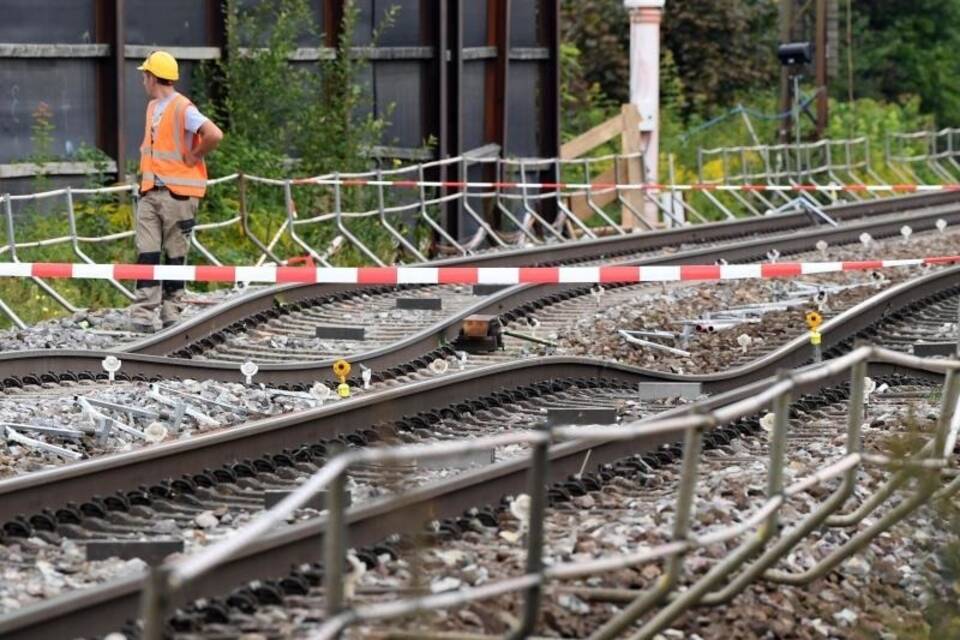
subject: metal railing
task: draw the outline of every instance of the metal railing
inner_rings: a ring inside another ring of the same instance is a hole
[[[953,452],[960,426],[956,403],[960,394],[960,360],[928,360],[866,345],[842,357],[783,375],[751,397],[709,410],[699,404],[683,414],[614,427],[544,427],[540,430],[438,444],[366,449],[337,453],[311,478],[276,506],[226,539],[194,555],[160,565],[152,570],[141,598],[145,640],[161,639],[173,595],[197,578],[212,571],[283,524],[321,490],[327,490],[327,510],[323,545],[326,618],[311,637],[317,640],[338,637],[348,626],[410,615],[417,612],[450,608],[509,593],[523,593],[522,619],[509,637],[526,638],[533,630],[544,590],[550,582],[578,579],[654,562],[666,564],[663,576],[647,591],[596,589],[593,599],[629,603],[591,637],[595,640],[619,638],[637,623],[643,625],[630,638],[650,638],[693,606],[726,603],[756,579],[783,584],[806,584],[830,571],[929,500],[954,495],[960,488]],[[527,554],[525,574],[455,591],[351,607],[343,594],[343,568],[349,544],[346,525],[345,485],[348,472],[355,466],[448,457],[520,444],[530,447],[529,514],[525,528]],[[595,444],[668,435],[683,441],[682,467],[675,493],[674,521],[669,542],[620,554],[546,566],[543,561],[544,535],[551,444],[569,442]],[[705,435],[738,419],[754,416],[771,406],[774,418],[769,440],[766,495],[731,526],[695,528],[696,499],[700,478],[701,448]],[[936,430],[918,453],[899,458],[865,452],[861,441],[868,363],[884,363],[944,374],[942,402]],[[846,372],[850,372],[850,400],[847,420],[845,453],[790,484],[785,483],[786,449],[792,400],[801,393],[820,389]],[[816,528],[864,526],[806,572],[790,574],[773,567]],[[791,499],[838,478],[840,484],[795,523],[781,529],[781,512]],[[700,577],[685,573],[684,557],[709,545],[734,541],[740,543]],[[857,504],[853,499],[858,483],[858,470],[867,466],[890,471],[884,485]],[[913,479],[917,486],[884,511],[891,497],[907,489]]]
[[[800,190],[796,195],[781,191],[700,189],[692,195],[664,184],[654,189],[638,189],[628,181],[628,166],[640,166],[642,185],[647,183],[639,153],[587,158],[499,158],[493,148],[449,159],[355,173],[337,173],[297,179],[234,174],[209,181],[213,196],[233,188],[237,197],[219,199],[228,209],[226,218],[197,225],[191,233],[190,248],[213,266],[225,263],[205,238],[213,232],[237,234],[248,264],[306,259],[327,267],[337,262],[383,264],[421,263],[439,255],[471,256],[484,251],[567,242],[610,234],[621,235],[654,228],[647,212],[656,212],[666,226],[761,215],[802,206],[817,210],[826,204],[882,197],[880,192],[851,189]],[[698,149],[698,168],[701,185],[831,186],[872,184],[889,186],[872,166],[870,139],[856,138],[806,144]],[[76,207],[77,198],[128,200],[136,211],[137,186],[131,184],[100,188],[67,188],[25,195],[0,194],[8,237],[0,255],[19,262],[19,251],[68,245],[79,261],[92,263],[85,246],[131,241],[132,229],[97,235],[80,235]],[[960,173],[954,150],[958,129],[888,137],[887,158],[890,170],[924,185],[911,168],[921,163],[945,181]],[[66,226],[65,235],[18,241],[14,205],[52,201],[63,208],[45,216]],[[42,279],[31,278],[44,294],[71,313],[79,307]],[[0,312],[21,328],[26,325],[11,306],[0,298]],[[705,176],[705,166],[719,158],[720,176]],[[109,283],[125,298],[134,298],[128,287],[114,280]],[[922,146],[923,152],[902,152],[903,146]]]
[[[220,199],[229,208],[225,219],[196,225],[191,233],[190,250],[199,253],[202,260],[217,266],[226,262],[205,239],[212,232],[234,233],[240,238],[251,264],[284,263],[295,258],[329,266],[349,249],[355,253],[340,260],[357,260],[373,264],[422,262],[449,252],[467,257],[482,251],[577,241],[604,233],[622,235],[635,231],[624,227],[618,216],[625,210],[637,221],[643,220],[637,201],[653,203],[673,225],[687,224],[689,219],[704,221],[710,219],[685,203],[686,217],[678,217],[650,192],[627,189],[620,172],[637,154],[572,160],[554,159],[507,159],[481,154],[469,154],[456,158],[356,173],[336,173],[302,179],[277,179],[237,173],[210,181],[211,196],[233,187],[237,197]],[[0,247],[0,256],[19,263],[21,251],[67,246],[77,260],[94,263],[84,250],[85,246],[132,242],[133,229],[87,236],[78,232],[77,198],[128,204],[135,213],[138,193],[135,183],[101,188],[66,188],[24,195],[0,194],[6,225],[6,244]],[[53,237],[19,240],[15,204],[21,206],[52,201],[54,211],[43,216],[66,228],[66,233]],[[454,183],[487,183],[493,187],[419,185],[401,189],[385,186],[382,181],[419,182],[437,179],[439,175]],[[79,307],[41,278],[31,278],[43,293],[71,314]],[[586,189],[582,187],[610,167],[615,169],[616,185]],[[0,298],[0,311],[21,329],[26,325],[11,306]],[[133,299],[133,291],[118,281],[109,282],[124,298]],[[446,223],[450,216],[458,216],[460,232],[455,238]],[[393,258],[378,250],[376,244],[393,246],[399,253]],[[555,188],[532,188],[527,183],[558,183]],[[560,182],[580,183],[581,188],[568,188]],[[432,251],[423,244],[432,240]]]
[[[792,186],[800,185],[825,186],[860,185],[868,183],[878,185],[889,184],[874,170],[871,160],[871,147],[869,138],[861,137],[853,139],[825,139],[814,143],[725,147],[698,150],[698,177],[702,184],[758,184]],[[726,201],[718,194],[706,194],[709,200],[729,216],[745,211],[757,216],[795,201],[786,193],[778,192],[768,195],[758,191],[748,191],[743,193],[728,192]],[[800,197],[812,200],[815,206],[834,204],[839,200],[857,202],[867,198],[883,197],[876,192],[838,191],[826,190],[821,193],[804,191]],[[719,160],[720,176],[707,175],[707,165]]]
[[[885,140],[885,151],[887,162],[899,178],[907,182],[925,184],[956,181],[960,173],[960,161],[957,156],[960,152],[960,129],[952,128],[945,128],[938,131],[923,131],[911,133],[889,133]]]

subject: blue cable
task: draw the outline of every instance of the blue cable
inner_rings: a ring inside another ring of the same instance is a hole
[[[680,136],[681,141],[686,143],[690,137],[705,130],[710,128],[731,117],[745,113],[758,119],[771,121],[772,120],[783,120],[793,115],[793,109],[779,113],[771,114],[765,113],[745,107],[741,103],[738,106],[726,113],[716,117],[689,131]],[[811,96],[805,98],[800,105],[801,110],[805,108],[811,104],[823,90],[822,86],[816,90]]]

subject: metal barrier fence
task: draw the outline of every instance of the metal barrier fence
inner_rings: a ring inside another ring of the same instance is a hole
[[[879,185],[888,184],[873,167],[871,159],[871,144],[867,137],[851,139],[825,139],[814,143],[725,147],[698,150],[698,175],[700,182],[708,184],[746,184],[835,186],[869,183]],[[708,198],[731,218],[738,210],[760,215],[767,211],[795,204],[796,200],[781,192],[769,197],[760,192],[730,193],[733,202],[725,202],[712,193]],[[816,206],[836,203],[839,198],[853,203],[868,198],[883,197],[878,193],[866,193],[853,190],[844,192],[830,191],[806,193],[802,196]],[[720,173],[718,177],[707,176],[706,167],[716,159],[720,162]]]
[[[693,606],[724,604],[757,579],[800,586],[823,576],[930,499],[951,496],[960,490],[960,480],[953,455],[960,425],[957,403],[960,392],[960,360],[928,360],[865,345],[842,357],[784,375],[756,395],[712,410],[697,407],[683,414],[614,427],[558,427],[448,443],[355,450],[336,455],[310,479],[280,503],[226,539],[198,553],[154,568],[145,586],[142,604],[145,640],[162,639],[171,596],[197,578],[215,569],[285,522],[320,490],[327,490],[327,511],[324,538],[324,587],[326,618],[311,637],[317,640],[337,637],[350,625],[400,617],[423,611],[445,609],[510,593],[523,593],[523,619],[509,637],[523,638],[533,632],[545,586],[550,582],[583,578],[662,560],[667,567],[655,587],[643,592],[625,590],[613,594],[629,604],[591,637],[595,640],[621,638],[635,624],[643,624],[631,638],[650,638]],[[344,598],[342,570],[347,552],[345,485],[347,473],[356,465],[442,458],[518,444],[530,446],[529,516],[526,528],[527,556],[525,574],[474,587],[363,606],[350,606]],[[595,443],[632,440],[658,434],[673,434],[684,441],[680,477],[676,490],[672,541],[621,555],[544,565],[543,556],[550,444],[566,442]],[[708,432],[769,408],[773,408],[766,496],[734,525],[693,530],[702,442]],[[945,374],[940,415],[935,432],[917,454],[896,459],[863,451],[862,439],[867,363],[885,363]],[[786,448],[792,399],[801,393],[821,389],[827,381],[850,371],[850,395],[844,455],[787,486],[785,482]],[[854,535],[805,572],[792,574],[772,568],[807,536],[820,527],[851,527],[863,525]],[[837,478],[841,483],[789,528],[780,529],[780,511],[792,498]],[[684,572],[684,558],[705,546],[736,540],[741,542],[699,578]],[[850,503],[858,483],[858,470],[866,466],[887,469],[890,474],[880,488],[857,504]],[[916,479],[914,491],[883,511],[884,504]]]
[[[924,131],[912,133],[889,133],[885,142],[885,151],[887,162],[896,173],[899,179],[909,182],[924,184],[955,181],[960,174],[960,162],[957,157],[960,152],[960,129],[952,128],[945,128],[938,131]]]
[[[632,232],[598,201],[610,202],[609,194],[615,194],[613,201],[637,221],[643,220],[637,201],[652,203],[675,225],[687,224],[686,217],[706,222],[710,218],[684,203],[688,216],[678,215],[653,194],[628,190],[620,175],[627,161],[637,157],[617,155],[572,160],[556,159],[512,159],[469,155],[391,169],[378,169],[361,173],[336,173],[304,179],[276,179],[235,173],[209,182],[212,196],[229,187],[236,187],[236,211],[220,221],[198,224],[191,232],[190,249],[200,254],[202,260],[218,267],[226,261],[204,242],[205,235],[216,230],[234,230],[250,249],[247,262],[258,266],[270,261],[279,264],[306,257],[323,266],[331,266],[335,256],[350,247],[360,260],[383,266],[386,259],[359,230],[364,224],[401,253],[397,261],[426,262],[436,256],[417,241],[425,235],[438,238],[444,251],[468,257],[481,251],[578,241],[605,233],[623,235]],[[98,188],[67,188],[25,195],[0,194],[6,225],[6,244],[0,247],[0,256],[19,263],[21,252],[33,249],[67,246],[81,262],[94,262],[84,251],[84,246],[124,242],[132,245],[133,229],[100,235],[78,234],[76,206],[77,198],[130,198],[134,212],[138,195],[136,184]],[[67,233],[54,237],[19,241],[14,203],[26,204],[59,199],[63,207],[46,217],[66,224]],[[364,188],[363,197],[352,199],[365,207],[350,211],[345,187],[339,181],[424,181],[426,177],[443,171],[457,175],[455,182],[475,182],[478,172],[496,185],[490,188],[417,186],[411,189],[388,189],[382,184]],[[600,188],[566,188],[561,180],[587,183],[613,165],[617,184]],[[79,307],[41,278],[32,278],[41,291],[66,310],[74,313]],[[271,211],[253,206],[254,192],[262,189],[277,190],[272,196],[278,206]],[[257,218],[279,213],[282,220],[263,237],[257,235]],[[320,213],[304,212],[297,207],[298,195],[326,206]],[[0,298],[0,311],[21,329],[26,325],[10,305]],[[448,232],[444,217],[459,214],[462,232],[458,238]],[[556,182],[555,188],[534,189],[525,185],[536,180]],[[120,282],[110,282],[127,299],[133,299],[133,292]],[[314,230],[323,243],[308,240],[306,229]],[[575,213],[573,204],[578,198],[587,204]]]
[[[441,254],[473,255],[482,251],[578,241],[604,234],[622,235],[653,227],[645,211],[656,211],[667,226],[762,215],[805,207],[819,213],[824,204],[883,197],[886,192],[842,188],[871,181],[874,185],[889,186],[873,168],[868,138],[845,140],[826,140],[809,144],[698,149],[698,168],[702,185],[814,187],[840,187],[820,191],[801,188],[796,194],[752,188],[727,191],[701,189],[692,195],[666,184],[656,189],[638,189],[627,180],[627,165],[642,154],[570,159],[507,159],[479,154],[361,173],[336,173],[304,179],[280,179],[234,174],[210,181],[212,196],[234,187],[237,195],[225,205],[237,208],[224,219],[197,225],[191,233],[190,248],[216,267],[226,262],[203,239],[213,231],[236,233],[246,248],[243,259],[255,265],[308,259],[323,266],[352,260],[377,264],[427,261]],[[69,188],[24,195],[0,194],[6,222],[7,243],[0,247],[0,257],[19,262],[18,251],[67,245],[80,262],[95,262],[84,252],[84,246],[123,242],[131,246],[132,229],[99,235],[78,234],[76,198],[130,198],[135,212],[138,187],[132,184],[92,189]],[[955,129],[935,133],[897,134],[896,140],[925,141],[925,154],[891,153],[888,139],[888,164],[900,176],[913,175],[912,165],[936,167],[937,177],[954,179],[943,163],[960,170],[953,153]],[[64,208],[47,217],[66,224],[67,234],[27,241],[18,239],[13,204],[60,199]],[[32,278],[41,291],[70,313],[79,307],[42,279]],[[0,311],[20,328],[26,326],[11,305],[0,298]],[[715,157],[721,160],[720,177],[704,176],[704,167]],[[115,281],[110,284],[129,300],[134,296],[128,287]],[[455,178],[425,186],[426,177],[439,174]],[[450,215],[459,218],[457,238],[447,229]],[[593,180],[612,171],[613,183],[595,184]],[[417,183],[406,188],[387,188],[389,182]],[[269,206],[256,207],[257,196],[269,200]],[[307,212],[297,207],[297,202],[309,202]]]

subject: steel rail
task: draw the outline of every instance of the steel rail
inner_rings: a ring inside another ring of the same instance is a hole
[[[665,230],[587,240],[559,246],[541,246],[432,261],[424,264],[435,266],[508,266],[520,264],[528,266],[568,263],[603,257],[613,257],[677,245],[719,241],[764,233],[791,231],[809,226],[810,222],[805,212],[798,211],[775,216],[758,217],[683,227]],[[352,285],[315,284],[279,286],[252,292],[144,339],[123,347],[124,352],[158,355],[168,355],[190,347],[239,322],[263,313],[269,313],[280,307],[340,293],[376,290]],[[843,221],[960,203],[960,193],[946,192],[885,199],[825,208],[833,219]]]
[[[347,533],[352,545],[363,546],[380,542],[387,533],[411,532],[419,518],[410,517],[414,513],[437,519],[460,516],[465,507],[496,503],[501,497],[525,487],[531,458],[524,457],[502,462],[446,480],[442,483],[421,487],[396,498],[383,498],[352,509],[346,516]],[[86,634],[100,634],[115,630],[137,615],[145,573],[111,581],[104,585],[66,594],[0,617],[0,638],[41,640],[74,636],[80,628]],[[182,589],[170,606],[177,606],[200,597],[212,597],[229,591],[233,586],[255,579],[276,576],[286,568],[322,560],[323,548],[322,542],[327,523],[325,516],[292,525],[262,539],[219,566],[215,574],[202,575]],[[578,472],[587,458],[595,465],[613,462],[634,454],[645,453],[676,440],[676,434],[663,432],[630,442],[572,443],[556,445],[550,449],[549,483],[558,481]],[[700,408],[714,409],[750,398],[769,388],[772,381],[763,380],[697,403]],[[877,377],[895,372],[936,378],[943,375],[938,367],[871,365],[867,373]],[[838,384],[847,378],[844,371],[823,381],[797,385],[797,393],[814,390],[826,384]],[[694,407],[689,405],[662,413],[643,422],[690,415]],[[513,368],[514,372],[535,373],[539,365],[525,367],[512,364],[496,369]],[[627,373],[626,368],[601,365],[606,375]],[[422,408],[424,400],[415,394],[411,397]],[[476,379],[476,371],[464,377]]]
[[[142,353],[45,350],[29,352],[12,352],[0,354],[0,378],[52,375],[55,381],[58,372],[98,372],[104,356],[113,355],[123,360],[124,376],[205,378],[231,382],[244,382],[237,363],[212,360],[190,360]],[[496,293],[418,333],[379,349],[350,356],[350,361],[377,372],[404,365],[435,352],[457,338],[462,319],[474,314],[500,314],[550,295],[581,289],[583,285],[567,284],[563,285],[518,285]],[[751,260],[764,255],[773,247],[785,254],[813,249],[818,241],[825,240],[833,244],[858,242],[861,232],[868,231],[876,237],[899,235],[904,219],[878,221],[867,220],[840,227],[818,228],[781,236],[760,238],[732,246],[726,245],[701,248],[670,255],[634,260],[631,264],[649,265],[711,262],[721,257],[732,262]],[[302,384],[309,381],[335,380],[331,368],[334,360],[261,364],[256,381],[274,385]],[[960,206],[932,207],[915,213],[908,220],[917,232],[932,229],[940,218],[960,224]],[[346,291],[351,285],[334,285],[337,290]],[[224,321],[224,313],[208,319]],[[280,293],[271,293],[270,300],[276,300]],[[303,286],[288,291],[304,291]],[[238,300],[236,309],[245,306]]]
[[[404,387],[329,407],[264,420],[228,431],[160,446],[137,453],[123,454],[0,482],[0,515],[43,509],[52,494],[65,501],[88,499],[104,487],[138,486],[315,439],[349,431],[355,425],[370,424],[439,404],[454,403],[502,388],[567,377],[596,377],[627,382],[651,380],[691,380],[687,377],[574,358],[549,358],[494,366]],[[443,482],[443,486],[425,486],[397,499],[387,498],[358,507],[347,515],[350,541],[359,547],[382,540],[385,531],[404,532],[412,526],[410,512],[425,513],[436,519],[461,515],[465,505],[489,504],[524,486],[529,458],[505,461]],[[95,633],[114,629],[136,614],[142,583],[142,575],[58,597],[0,618],[0,638],[55,638],[83,629]],[[276,574],[278,568],[320,559],[325,519],[321,518],[292,526],[257,543],[221,567],[215,576],[203,576],[178,595],[178,603],[219,593],[231,585]],[[958,287],[959,266],[895,286],[829,321],[824,332],[837,344],[848,340],[888,312]],[[579,471],[587,458],[593,466],[644,453],[675,440],[675,434],[653,433],[648,437],[628,444],[620,441],[563,444],[551,448],[550,481],[560,480]],[[762,393],[775,381],[763,377],[769,363],[739,371],[736,382],[726,375],[698,376],[708,392],[734,387],[702,402],[661,413],[655,419],[687,415],[697,407],[711,410]],[[943,366],[904,356],[905,364],[870,364],[867,374],[877,377],[897,374],[942,381]],[[764,359],[788,366],[813,354],[796,340]],[[817,382],[797,385],[798,394],[845,382],[845,371]]]

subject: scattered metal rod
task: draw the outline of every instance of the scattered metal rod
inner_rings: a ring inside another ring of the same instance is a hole
[[[84,434],[83,432],[67,428],[59,427],[53,427],[41,425],[10,422],[0,422],[0,427],[8,427],[23,431],[29,431],[42,434],[56,436],[62,438],[73,440],[80,440]]]
[[[177,428],[182,420],[183,414],[189,416],[202,425],[209,426],[215,426],[219,424],[216,420],[181,400],[175,400],[162,395],[157,389],[151,389],[147,396],[159,403],[174,408],[174,427]],[[180,416],[181,420],[177,420],[176,416]]]
[[[160,412],[150,410],[112,402],[90,397],[75,396],[75,399],[78,403],[82,399],[91,406],[113,410],[149,420],[159,420],[162,416]]]
[[[242,406],[228,404],[220,401],[204,397],[200,395],[190,393],[157,383],[156,382],[153,386],[160,391],[175,395],[214,407],[247,416],[250,412]]]
[[[145,433],[138,429],[129,426],[121,421],[114,418],[95,409],[86,397],[80,396],[76,396],[75,401],[84,411],[88,413],[93,420],[101,422],[98,426],[98,432],[102,433],[105,428],[105,423],[111,424],[118,429],[143,440],[147,439]]]
[[[82,453],[76,452],[31,438],[22,434],[10,427],[5,427],[4,431],[6,439],[22,445],[41,450],[72,460],[81,460],[84,456]]]
[[[627,330],[618,330],[618,333],[629,343],[634,345],[653,349],[663,351],[670,354],[688,358],[692,356],[691,352],[635,337]]]
[[[533,343],[555,348],[559,347],[558,343],[519,332],[504,329],[500,331],[502,334]]]
[[[312,401],[316,403],[322,403],[323,399],[320,397],[307,392],[301,392],[278,389],[269,387],[262,383],[261,382],[260,387],[263,392],[271,396],[279,396]]]
[[[177,403],[173,413],[162,411],[153,411],[116,403],[94,398],[86,398],[86,401],[93,406],[112,410],[149,420],[167,420],[174,430],[178,430],[181,424],[185,413],[186,407],[185,403]]]

